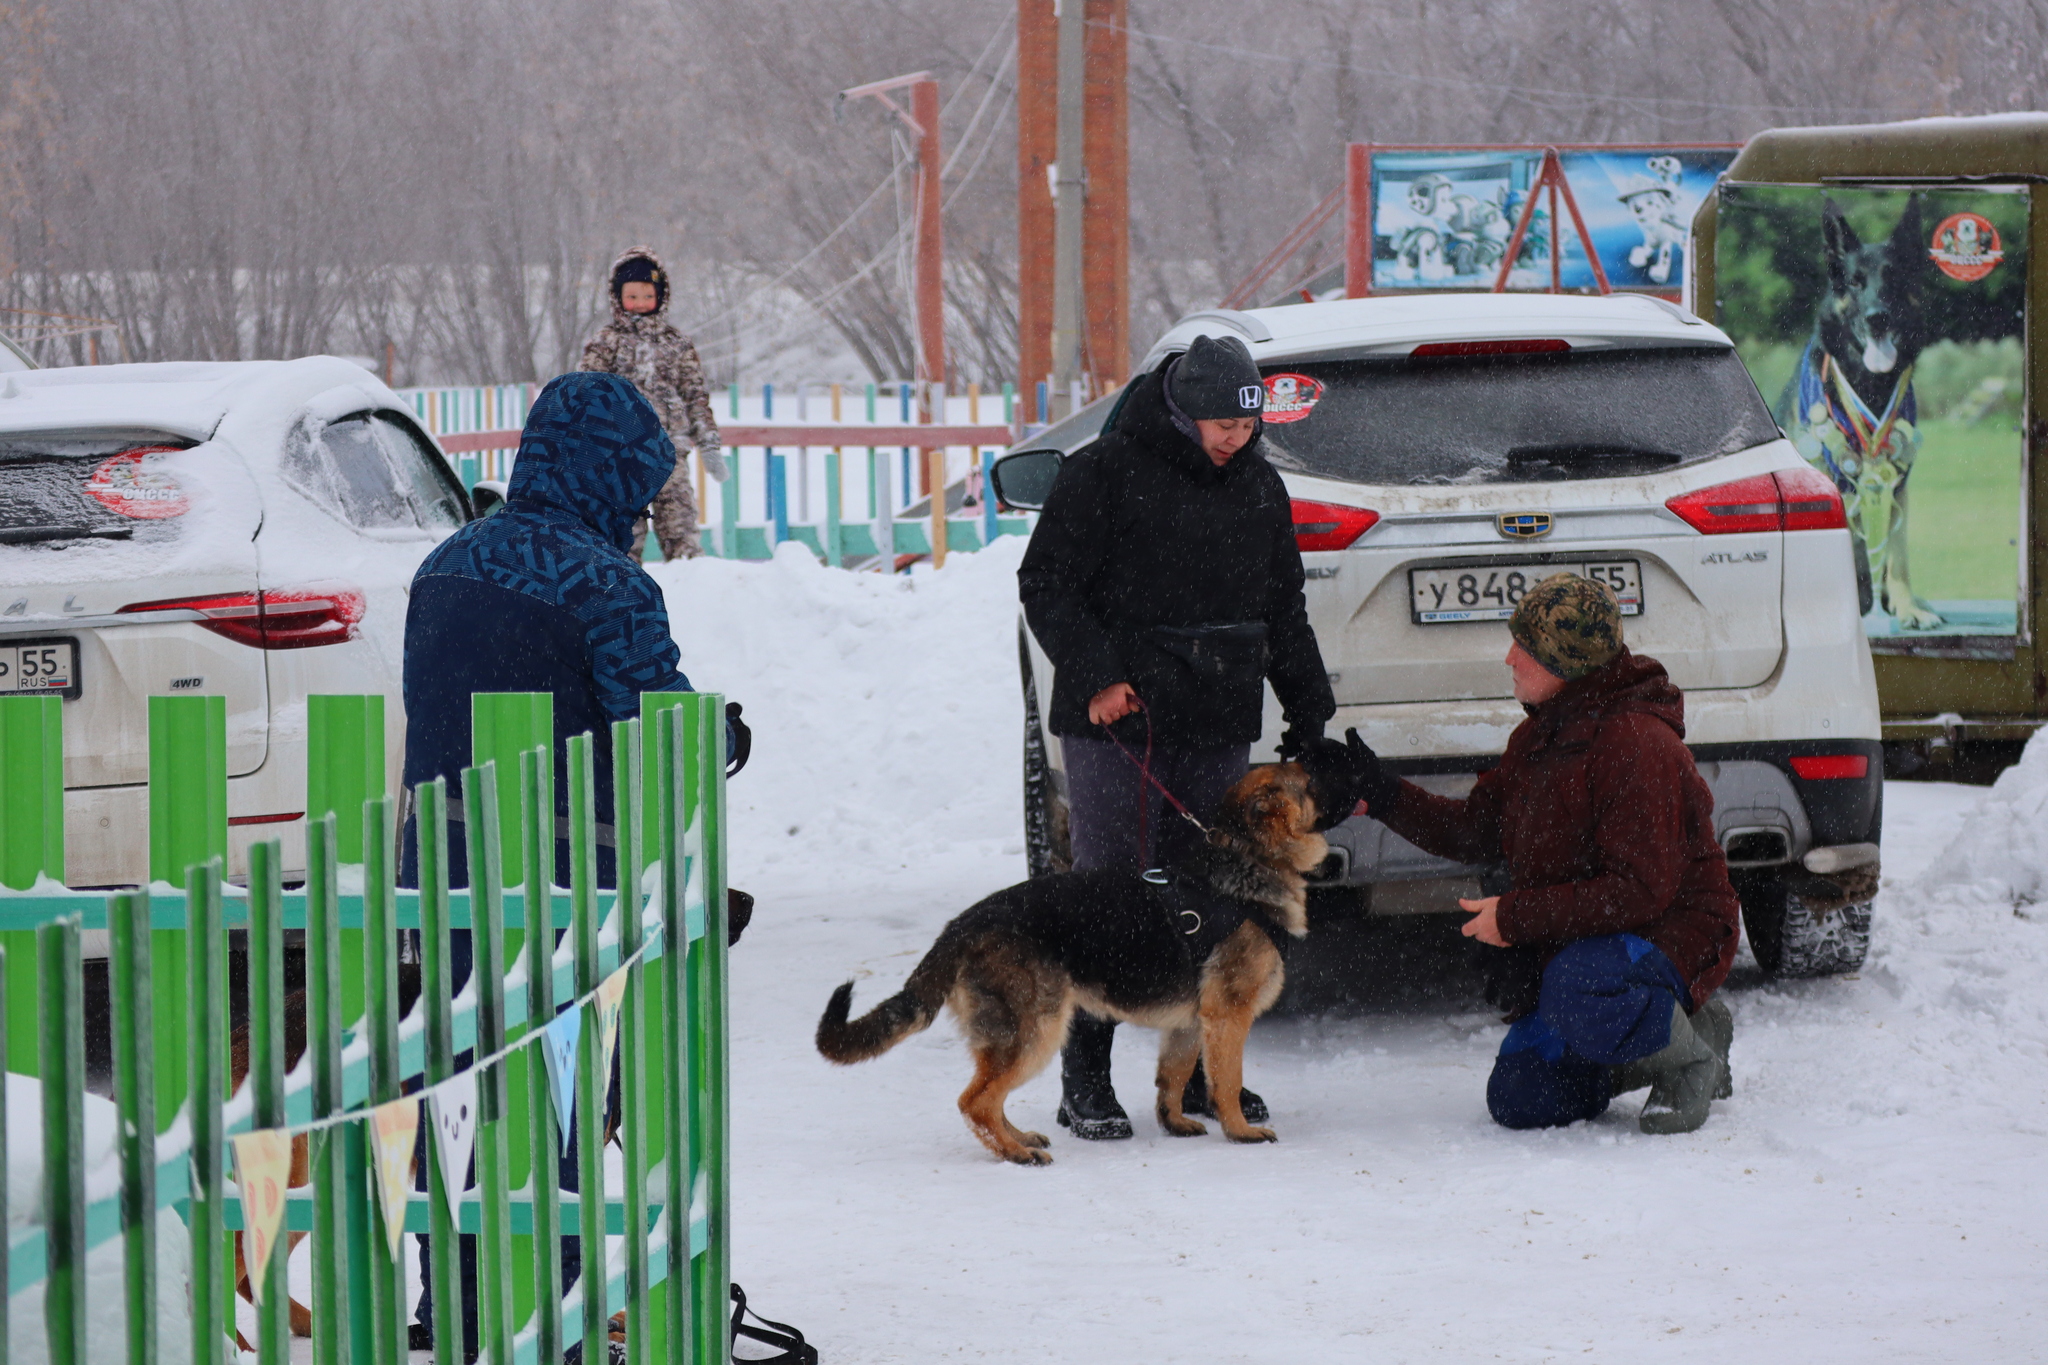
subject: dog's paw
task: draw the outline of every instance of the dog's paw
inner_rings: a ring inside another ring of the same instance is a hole
[[[1173,1116],[1162,1110],[1157,1113],[1159,1124],[1170,1135],[1181,1137],[1192,1137],[1205,1135],[1207,1131],[1206,1125],[1199,1121],[1185,1116]]]
[[[1005,1153],[1005,1159],[1015,1164],[1030,1166],[1040,1166],[1052,1164],[1053,1158],[1049,1152],[1033,1147],[1024,1147],[1013,1153]]]
[[[1239,1143],[1268,1143],[1277,1142],[1277,1135],[1272,1128],[1249,1126],[1239,1132],[1225,1134],[1230,1140]]]
[[[1902,630],[1922,631],[1935,629],[1944,624],[1944,619],[1938,612],[1916,605],[1893,613],[1895,622]]]
[[[1027,1148],[1038,1149],[1044,1149],[1050,1147],[1050,1139],[1046,1135],[1032,1131],[1021,1131],[1016,1134],[1017,1140]]]

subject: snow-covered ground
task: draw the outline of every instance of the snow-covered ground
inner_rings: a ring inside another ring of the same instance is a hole
[[[754,925],[732,959],[736,1275],[761,1311],[804,1328],[828,1361],[1509,1360],[2020,1361],[2048,1357],[2048,997],[2048,743],[1995,791],[1924,784],[1888,786],[1884,883],[1870,964],[1859,978],[1769,985],[1744,957],[1726,992],[1736,1015],[1735,1093],[1694,1136],[1640,1137],[1630,1097],[1599,1121],[1534,1135],[1495,1128],[1481,1096],[1503,1026],[1469,1000],[1436,1003],[1391,981],[1346,1017],[1269,1016],[1252,1035],[1247,1078],[1272,1104],[1277,1146],[1163,1137],[1148,1119],[1153,1036],[1122,1030],[1115,1077],[1140,1131],[1131,1143],[1081,1144],[1052,1126],[1058,1081],[1050,1071],[1014,1097],[1012,1119],[1053,1134],[1056,1165],[1034,1170],[1000,1165],[969,1137],[953,1106],[968,1066],[949,1018],[875,1063],[838,1070],[816,1056],[810,1034],[830,988],[853,976],[866,1003],[895,988],[946,920],[982,894],[1022,877],[1012,542],[907,579],[828,573],[793,549],[768,566],[705,561],[659,568],[692,678],[746,702],[757,757],[732,787],[734,880],[760,897]]]
[[[1735,1095],[1693,1136],[1640,1137],[1630,1096],[1602,1119],[1557,1132],[1506,1133],[1488,1120],[1482,1087],[1503,1030],[1458,977],[1456,934],[1420,920],[1325,926],[1320,941],[1366,947],[1353,1006],[1340,1016],[1275,1012],[1252,1034],[1247,1080],[1271,1102],[1277,1146],[1163,1137],[1149,1119],[1153,1036],[1122,1030],[1115,1077],[1140,1131],[1130,1143],[1081,1144],[1052,1125],[1058,1081],[1050,1071],[1013,1097],[1011,1118],[1053,1135],[1056,1164],[1031,1170],[997,1163],[970,1137],[953,1106],[969,1068],[950,1018],[874,1063],[839,1070],[816,1056],[810,1036],[830,988],[851,976],[865,1004],[896,988],[944,922],[976,898],[1023,876],[1013,579],[1019,540],[905,578],[828,572],[794,546],[768,565],[705,560],[658,568],[692,680],[742,700],[757,737],[753,762],[731,787],[733,879],[760,898],[754,924],[732,958],[736,1275],[760,1311],[803,1327],[831,1365],[903,1361],[1672,1360],[2009,1362],[2048,1359],[2048,1181],[2048,735],[1993,790],[1897,783],[1886,788],[1885,877],[1869,967],[1857,978],[1770,985],[1744,954],[1726,991],[1736,1016]],[[35,1162],[10,1152],[10,1216],[33,1211]],[[112,1302],[119,1247],[96,1253],[89,1293]],[[30,1134],[31,1086],[9,1099]],[[1401,963],[1452,963],[1420,982]]]

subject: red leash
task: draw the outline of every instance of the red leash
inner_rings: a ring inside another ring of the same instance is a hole
[[[1147,737],[1144,760],[1140,760],[1107,726],[1103,727],[1113,743],[1138,769],[1141,780],[1155,788],[1169,805],[1206,837],[1211,832],[1150,770],[1153,741],[1152,724],[1147,710],[1146,717]],[[1149,806],[1141,786],[1138,808],[1140,863],[1149,862]]]

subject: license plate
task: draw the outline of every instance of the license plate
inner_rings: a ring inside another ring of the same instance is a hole
[[[30,693],[55,693],[70,697],[79,695],[76,641],[66,639],[19,642],[0,642],[0,695]]]
[[[1604,560],[1579,563],[1507,564],[1454,568],[1422,568],[1409,570],[1413,619],[1420,624],[1507,620],[1527,590],[1542,580],[1562,572],[1603,582],[1615,592],[1624,616],[1640,615],[1643,608],[1639,563],[1633,560]]]

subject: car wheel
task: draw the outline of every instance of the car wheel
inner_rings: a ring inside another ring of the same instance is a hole
[[[1743,919],[1754,956],[1767,975],[1783,979],[1814,978],[1860,971],[1868,954],[1876,877],[1837,880],[1804,874],[1767,874],[1741,888]]]
[[[1028,876],[1035,878],[1072,870],[1072,857],[1067,806],[1055,791],[1029,651],[1020,631],[1020,657],[1024,698],[1024,787],[1025,841]]]

